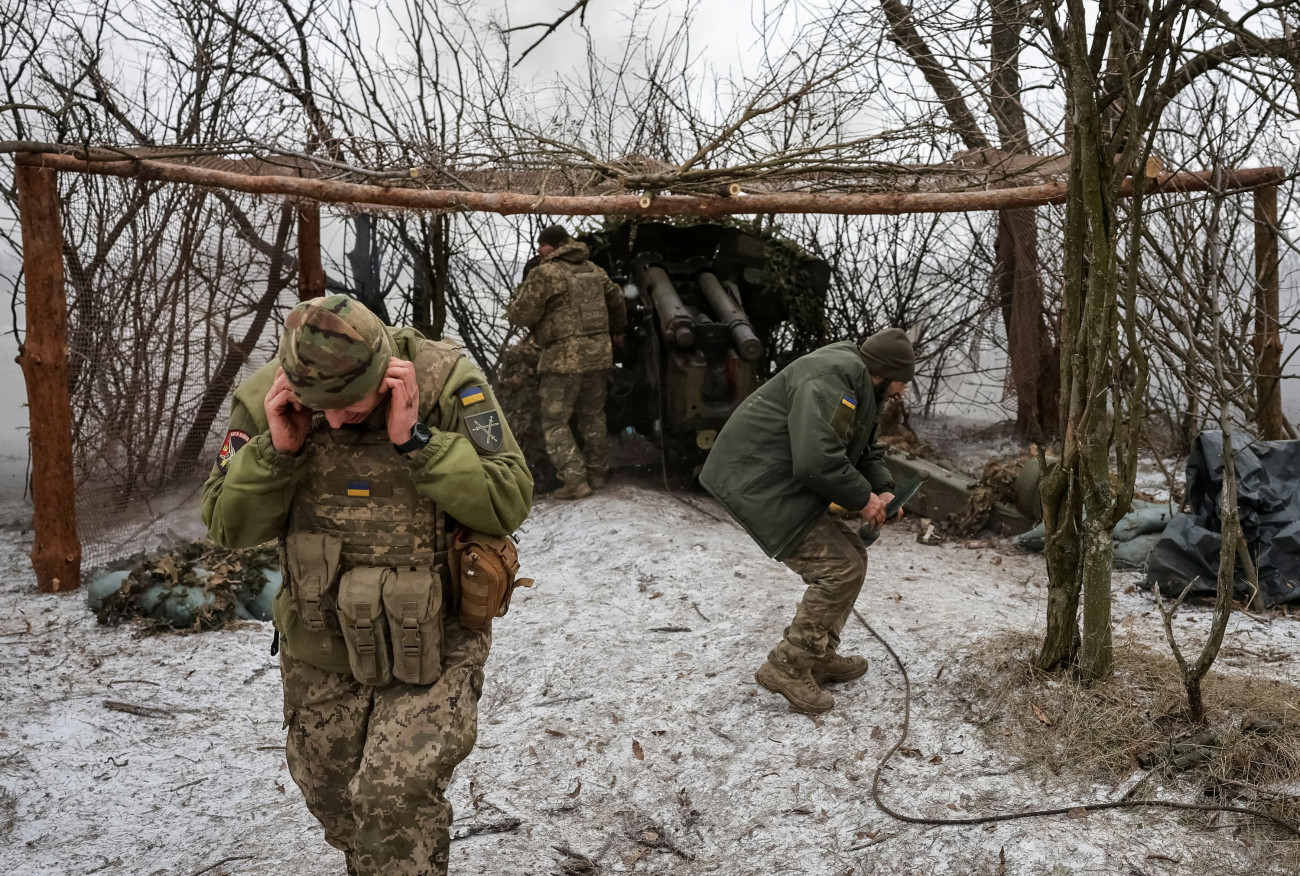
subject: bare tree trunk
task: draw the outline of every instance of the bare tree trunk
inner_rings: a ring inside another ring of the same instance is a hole
[[[1041,441],[1055,433],[1057,428],[1059,379],[1054,364],[1055,355],[1044,316],[1044,296],[1038,256],[1038,232],[1034,210],[1004,210],[999,213],[995,249],[994,284],[999,293],[1006,332],[1011,378],[1017,397],[1017,434],[1030,441]],[[991,73],[990,109],[997,125],[1002,151],[1024,155],[1031,151],[1022,102],[1019,69],[1021,36],[1027,7],[1016,0],[993,0],[990,37]]]
[[[1225,429],[1223,433],[1223,482],[1220,497],[1221,534],[1219,567],[1216,584],[1216,600],[1209,634],[1195,663],[1189,664],[1182,653],[1173,630],[1173,619],[1190,589],[1190,584],[1168,610],[1161,604],[1161,612],[1167,641],[1179,667],[1187,698],[1190,719],[1198,724],[1204,722],[1205,712],[1201,683],[1218,655],[1231,613],[1237,563],[1241,562],[1248,570],[1254,568],[1240,526],[1234,451],[1231,432]],[[1227,426],[1227,401],[1221,407],[1220,426]]]
[[[387,325],[393,324],[385,306],[380,265],[380,242],[375,228],[376,218],[369,214],[358,214],[352,219],[355,238],[353,248],[346,254],[352,270],[352,286],[358,300]]]
[[[233,388],[239,372],[260,339],[281,292],[288,286],[288,275],[284,268],[287,240],[296,212],[291,204],[285,203],[282,207],[272,256],[269,264],[266,288],[254,311],[253,320],[243,339],[237,343],[228,342],[223,358],[205,389],[192,422],[181,445],[171,470],[173,478],[187,474],[202,462],[200,458],[213,424],[225,400]]]
[[[1033,210],[1002,210],[998,217],[993,284],[1000,302],[1007,338],[1010,375],[1017,399],[1017,435],[1038,442],[1055,432],[1058,406],[1056,402],[1057,383],[1052,381],[1054,356],[1043,315],[1043,293],[1038,260],[1038,234]],[[1019,69],[1020,34],[1026,14],[1018,0],[994,0],[992,7],[991,51],[992,81],[990,104],[1004,152],[1023,154],[1030,152],[1028,133],[1021,100]],[[894,42],[906,51],[940,100],[953,127],[968,149],[987,149],[991,145],[944,66],[935,57],[913,23],[910,9],[900,0],[881,0]]]
[[[1067,645],[1075,636],[1075,617],[1066,615],[1063,609],[1082,596],[1083,633],[1079,640],[1075,671],[1085,683],[1108,676],[1112,662],[1110,620],[1114,498],[1110,488],[1108,459],[1112,434],[1107,404],[1115,326],[1116,207],[1110,185],[1113,168],[1103,165],[1106,152],[1093,86],[1082,0],[1069,0],[1066,29],[1054,35],[1062,67],[1069,71],[1066,80],[1068,112],[1075,121],[1066,210],[1061,356],[1063,414],[1061,459],[1045,471],[1042,490],[1047,526],[1047,557],[1051,590],[1059,590],[1054,603],[1062,610],[1047,614],[1047,630],[1038,665],[1056,669],[1069,653]]]
[[[438,339],[445,334],[447,305],[446,299],[449,281],[450,241],[449,217],[444,214],[417,218],[418,236],[412,235],[404,219],[395,220],[398,234],[413,263],[414,285],[412,299],[412,324],[427,337]]]

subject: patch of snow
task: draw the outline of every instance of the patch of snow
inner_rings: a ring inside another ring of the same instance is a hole
[[[868,655],[873,667],[863,680],[834,688],[837,708],[815,722],[755,685],[752,677],[790,618],[803,586],[784,566],[768,559],[714,503],[691,495],[692,507],[661,492],[618,482],[580,503],[540,501],[520,536],[522,571],[538,580],[497,623],[480,715],[479,745],[457,772],[449,793],[457,814],[453,836],[512,817],[522,822],[514,832],[476,834],[453,841],[451,873],[540,874],[556,871],[563,847],[598,860],[602,872],[698,874],[1009,874],[1275,872],[1226,830],[1198,832],[1170,813],[1118,812],[970,827],[927,827],[896,823],[873,806],[869,789],[875,764],[898,737],[902,711],[902,680],[885,652],[855,619],[844,630],[842,651]],[[79,594],[53,596],[36,593],[22,534],[0,531],[0,869],[27,874],[107,873],[312,874],[343,871],[342,855],[327,846],[284,766],[278,669],[268,652],[271,625],[252,622],[218,633],[135,638],[133,627],[98,627]],[[904,812],[952,817],[1116,798],[1124,788],[1078,788],[1028,775],[987,746],[942,674],[985,636],[1042,626],[1047,591],[1043,561],[999,541],[922,546],[907,525],[889,527],[871,550],[868,578],[857,608],[898,649],[913,681],[912,757],[896,757],[884,774],[884,797]],[[1262,665],[1270,675],[1294,680],[1300,625],[1289,619],[1237,615],[1225,645],[1228,668],[1254,651],[1292,657]],[[1158,612],[1129,576],[1115,575],[1117,629],[1163,649]],[[1206,613],[1184,609],[1180,630],[1203,629]],[[106,701],[138,706],[143,715],[106,708]]]

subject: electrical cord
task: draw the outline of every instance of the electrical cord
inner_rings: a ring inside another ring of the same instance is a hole
[[[1269,821],[1300,838],[1300,828],[1286,820],[1260,810],[1229,805],[1197,804],[1152,799],[1107,801],[994,815],[959,818],[937,818],[916,816],[898,811],[882,800],[880,793],[880,782],[883,769],[908,739],[910,727],[910,680],[904,663],[887,640],[871,626],[856,608],[852,611],[871,636],[885,648],[898,668],[904,682],[904,710],[901,736],[879,762],[874,773],[871,791],[873,800],[880,810],[895,820],[910,824],[940,826],[969,826],[1032,818],[1056,816],[1079,811],[1091,812],[1115,809],[1154,807],[1176,810],[1207,812],[1227,812],[1245,815]]]

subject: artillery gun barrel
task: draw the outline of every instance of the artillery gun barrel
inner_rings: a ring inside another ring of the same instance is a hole
[[[694,319],[682,301],[666,271],[658,265],[646,265],[643,269],[643,284],[648,291],[655,306],[665,338],[669,339],[675,346],[682,348],[692,348],[695,342]]]
[[[705,270],[698,275],[698,283],[718,321],[728,326],[734,346],[742,358],[751,362],[757,361],[762,355],[762,343],[757,337],[747,317],[739,304],[725,289],[714,273]]]

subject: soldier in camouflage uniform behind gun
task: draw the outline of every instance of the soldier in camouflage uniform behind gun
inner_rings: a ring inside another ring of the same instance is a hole
[[[236,549],[278,539],[285,582],[273,604],[283,681],[287,766],[329,843],[345,853],[349,874],[441,876],[447,872],[451,810],[445,795],[454,767],[468,755],[477,737],[477,713],[491,633],[463,628],[451,606],[458,592],[445,569],[454,523],[492,534],[509,535],[525,520],[532,500],[532,479],[484,376],[450,343],[429,341],[412,329],[389,329],[359,303],[339,295],[300,303],[288,315],[278,357],[236,388],[226,441],[204,489],[202,515],[213,541]]]
[[[866,577],[867,551],[857,532],[858,522],[828,513],[832,502],[879,528],[884,522],[895,484],[883,460],[885,447],[875,442],[880,404],[901,392],[914,375],[914,350],[904,331],[887,328],[858,345],[848,342],[834,343],[797,359],[745,399],[720,432],[700,474],[700,481],[769,554],[801,576],[807,588],[783,637],[754,676],[761,686],[785,697],[796,710],[815,715],[832,709],[835,699],[820,686],[860,678],[868,669],[864,657],[838,655],[841,633]]]
[[[604,485],[609,467],[605,412],[606,389],[609,371],[613,364],[611,334],[620,344],[626,323],[626,306],[623,292],[603,270],[590,262],[586,245],[571,239],[563,227],[555,225],[543,229],[538,238],[540,263],[526,274],[508,306],[507,316],[512,325],[528,329],[542,350],[539,358],[541,423],[546,449],[564,485],[553,494],[560,499],[579,499]],[[575,416],[584,449],[580,453],[569,423]]]

